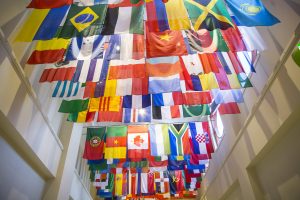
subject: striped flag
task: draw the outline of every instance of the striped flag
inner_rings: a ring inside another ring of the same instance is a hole
[[[151,104],[151,97],[148,93],[148,95],[128,95],[123,97],[123,108],[145,108],[150,106]]]
[[[163,93],[168,92],[181,91],[180,78],[178,74],[176,74],[171,76],[165,77],[149,77],[149,92],[150,94]]]
[[[152,104],[155,106],[165,106],[182,105],[184,103],[183,94],[180,92],[174,92],[170,93],[164,93],[152,94]]]
[[[59,67],[59,68],[51,66],[51,68],[47,68],[43,70],[42,74],[39,81],[41,83],[45,82],[60,81],[71,81],[75,72],[76,68],[77,67]]]
[[[146,158],[151,155],[150,154],[149,135],[148,130],[148,126],[144,125],[138,126],[129,125],[127,130],[128,136],[127,134],[128,153],[128,158],[138,159],[141,158]]]
[[[72,81],[74,82],[78,82],[85,83],[90,81],[93,82],[99,82],[103,67],[103,60],[101,59],[92,59],[90,60],[84,60],[74,61],[72,62],[76,63],[76,70]]]
[[[149,125],[150,139],[151,151],[151,155],[154,156],[160,156],[169,155],[170,153],[170,143],[168,131],[168,125],[166,124],[152,124],[154,125]]]
[[[150,122],[151,120],[151,107],[149,106],[150,107],[136,109],[134,108],[123,108],[123,114],[124,112],[123,121],[125,123],[143,122]]]
[[[189,132],[190,132],[189,128],[188,123],[183,123],[185,124],[170,124],[168,130],[169,134],[170,142],[171,155],[181,156],[186,155],[191,153],[191,151],[189,139]]]
[[[82,89],[82,85],[78,82],[76,83],[71,82],[73,81],[69,81],[65,80],[67,81],[59,81],[57,82],[54,90],[52,94],[52,97],[59,97],[61,98],[66,97],[79,98],[83,98],[83,94],[81,91],[79,94],[79,90]]]

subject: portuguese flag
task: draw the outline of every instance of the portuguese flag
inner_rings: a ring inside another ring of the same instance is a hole
[[[87,129],[87,133],[83,158],[90,160],[98,160],[103,158],[104,141],[105,133],[105,127],[100,127],[102,128],[89,128]]]

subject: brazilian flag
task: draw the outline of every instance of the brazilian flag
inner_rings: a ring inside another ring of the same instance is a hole
[[[58,34],[57,34],[59,38],[69,38],[81,36],[84,37],[95,35],[100,35],[100,34],[102,30],[107,10],[107,5],[84,6],[78,6],[74,4],[73,4],[70,9],[67,15],[67,17],[65,22]]]

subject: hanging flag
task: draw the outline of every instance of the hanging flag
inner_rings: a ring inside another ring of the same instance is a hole
[[[114,111],[99,111],[98,114],[97,122],[122,122],[123,109],[121,108],[120,110],[116,112]]]
[[[22,42],[30,42],[33,40],[49,40],[55,37],[59,27],[62,21],[70,6],[63,6],[63,7],[51,9],[35,9],[30,13],[15,39],[15,41]]]
[[[126,158],[127,142],[127,126],[115,126],[111,127],[107,127],[106,136],[105,156],[104,157],[105,159],[118,158],[116,159],[122,158]]]
[[[159,0],[152,0],[154,1],[150,1],[146,2],[147,20],[146,22],[149,27],[150,32],[162,32],[166,30],[183,30],[190,29],[190,23],[186,9],[184,8],[184,4],[182,0],[177,0],[169,1],[165,3],[163,1]]]
[[[208,54],[198,54],[199,57],[203,66],[203,70],[205,74],[207,74],[211,72],[218,73],[219,73],[219,70],[216,64],[215,60],[213,56],[213,54],[212,54],[206,53]]]
[[[234,89],[230,90],[212,90],[211,93],[215,103],[218,104],[234,102],[238,103],[242,103],[244,102],[243,93],[241,90],[242,89]]]
[[[47,68],[43,70],[42,74],[39,81],[41,83],[47,82],[60,81],[71,81],[73,76],[76,69],[76,67],[66,67],[56,68],[50,67],[52,68]]]
[[[58,8],[63,6],[72,4],[73,2],[73,0],[66,0],[56,1],[40,0],[32,0],[28,6],[26,7],[29,8],[43,9],[52,8]]]
[[[154,156],[160,156],[169,155],[170,153],[170,144],[168,130],[168,125],[166,124],[150,124],[149,127],[151,150],[151,155]]]
[[[228,103],[220,104],[219,108],[218,106],[218,110],[220,114],[220,115],[231,114],[239,114],[240,112],[240,110],[237,103],[233,102]]]
[[[76,37],[72,39],[71,43],[68,48],[65,59],[66,61],[75,60],[87,60],[103,58],[104,44],[105,40],[105,36],[97,35],[93,35],[95,36],[83,37]]]
[[[168,171],[162,171],[158,172],[154,172],[154,178],[155,183],[156,193],[163,194],[165,195],[163,197],[167,198],[170,197],[169,182],[169,180]]]
[[[236,21],[237,25],[242,26],[271,26],[280,22],[279,20],[268,11],[260,0],[226,0],[226,2],[229,8],[232,12]]]
[[[226,6],[223,0],[212,0],[204,1],[184,0],[184,4],[187,10],[192,23],[195,30],[204,29],[211,30],[209,31],[216,29],[226,29],[234,26],[230,16],[226,8]]]
[[[208,134],[209,128],[208,122],[190,122],[189,124],[191,136],[191,142],[193,146],[193,153],[196,154],[208,154],[212,153],[208,151],[207,146],[210,142],[209,138],[210,139]]]
[[[132,108],[124,108],[123,111],[124,115],[123,118],[123,122],[126,123],[143,122],[150,122],[151,120],[151,107],[149,106],[150,107],[136,109]]]
[[[53,97],[58,97],[63,98],[61,97],[67,98],[65,97],[70,97],[73,99],[78,98],[82,98],[82,92],[79,92],[79,90],[83,88],[80,83],[74,83],[71,81],[67,81],[68,80],[64,81],[58,81],[53,91],[52,96]]]
[[[132,81],[132,95],[145,95],[149,93],[148,90],[148,77],[144,77],[146,78],[133,78]]]
[[[170,124],[168,130],[170,139],[170,143],[171,155],[173,155],[182,156],[190,153],[191,151],[191,150],[189,142],[189,127],[187,123],[183,123],[185,124]]]
[[[146,195],[145,196],[149,195],[153,195],[155,193],[154,186],[154,174],[150,172],[148,173],[141,173],[141,191],[142,195]]]
[[[95,112],[82,111],[80,112],[74,113],[70,113],[68,116],[67,121],[81,123],[89,122],[93,122],[95,117]]]
[[[106,17],[103,28],[101,34],[104,35],[122,34],[126,33],[137,34],[144,34],[144,10],[143,6],[140,6],[136,7],[122,7],[108,8],[107,10]]]
[[[110,8],[111,7],[123,7],[136,6],[140,6],[144,2],[140,0],[74,0],[74,3],[78,4],[80,6],[91,6],[101,4],[108,4]]]
[[[181,31],[174,31],[154,32],[149,32],[146,26],[146,32],[147,30],[146,37],[146,54],[147,58],[158,57],[163,57],[167,55],[172,56],[176,56],[185,55],[188,53],[187,52],[184,40]]]
[[[74,62],[76,67],[76,70],[73,77],[72,81],[75,82],[79,82],[83,83],[90,82],[98,82],[100,79],[101,75],[104,70],[103,69],[103,59],[92,59],[90,60],[85,60],[73,61],[70,63]],[[74,64],[70,65],[73,66],[73,65]]]
[[[202,62],[201,64],[200,57],[197,55],[199,54],[188,54],[190,55],[181,56],[182,59],[185,67],[188,72],[189,75],[198,75],[204,72],[203,69]]]
[[[169,106],[178,105],[182,105],[184,101],[183,100],[183,94],[180,92],[174,92],[170,93],[164,93],[152,94],[152,104],[155,106]]]
[[[173,195],[175,195],[180,192],[185,190],[185,182],[184,171],[182,170],[176,170],[174,171],[169,171],[170,188],[170,193]]]
[[[85,111],[88,109],[89,99],[82,100],[78,99],[74,100],[69,100],[71,101],[63,100],[62,102],[59,109],[59,112],[64,113],[74,113],[78,112]]]
[[[146,72],[148,76],[153,77],[165,77],[170,76],[181,73],[182,71],[181,65],[178,57],[176,56],[171,56],[169,57],[162,57],[146,59]]]
[[[128,79],[122,79],[112,80],[108,80],[111,82],[116,81],[116,89],[115,94],[111,93],[111,95],[115,95],[122,96],[131,95],[132,93],[132,79],[130,78]]]
[[[105,127],[100,127],[102,128],[87,128],[87,134],[86,138],[85,147],[83,155],[83,158],[90,160],[98,160],[103,158],[104,139],[105,135]]]
[[[241,73],[237,74],[237,77],[242,88],[252,87],[252,85],[248,77],[245,73]]]
[[[36,45],[33,52],[32,53],[27,62],[27,64],[39,64],[54,63],[60,61],[62,61],[66,50],[68,45],[69,45],[70,40],[66,39],[59,39],[55,38],[55,39],[43,41],[41,40],[37,41]]]
[[[186,117],[202,117],[208,115],[210,115],[209,105],[207,104],[203,104],[205,105],[200,105],[188,106],[184,105],[182,106],[183,112],[183,116]]]
[[[104,111],[112,111],[117,112],[121,109],[122,103],[122,97],[118,96],[112,96],[114,97],[109,97],[91,98],[90,101],[89,108],[89,112]]]
[[[230,51],[234,52],[243,51],[247,51],[247,49],[244,43],[245,39],[246,41],[245,37],[244,40],[240,32],[238,27],[236,26],[233,28],[229,28],[225,30],[220,30],[221,34],[227,45],[230,50]]]
[[[171,76],[165,77],[149,77],[149,92],[150,94],[163,93],[170,92],[181,91],[180,78],[178,74],[176,74]]]
[[[183,101],[185,105],[193,105],[206,104],[210,104],[212,102],[212,98],[211,97],[210,92],[206,91],[208,92],[191,92],[183,93],[183,97],[184,101]]]
[[[109,66],[109,70],[108,79],[117,79],[136,78],[143,78],[146,76],[145,73],[145,59],[135,60],[129,59],[131,60],[111,60]]]
[[[113,196],[113,192],[115,180],[115,174],[111,173],[107,173],[109,174],[108,177],[108,184],[103,186],[104,188],[105,189],[99,188],[101,189],[97,190],[97,195],[103,198],[111,198]]]
[[[139,158],[146,158],[151,155],[150,154],[149,143],[149,139],[148,126],[146,125],[142,125],[138,126],[130,125],[127,130],[128,136],[127,134],[128,152],[128,158],[138,159]]]
[[[189,45],[193,52],[213,53],[214,52],[220,51],[225,52],[229,51],[229,48],[219,29],[214,29],[216,30],[209,31],[205,29],[201,29],[197,31],[189,30],[185,31],[188,41]],[[230,29],[234,29],[232,28],[227,28]]]
[[[150,106],[151,105],[151,101],[149,93],[148,95],[128,95],[123,97],[123,108],[145,108]]]
[[[105,16],[107,9],[107,5],[97,5],[88,7],[84,6],[81,7],[74,4],[73,3],[69,11],[65,22],[60,32],[59,33],[59,38],[69,38],[81,36],[81,37],[85,37],[95,35],[100,35],[102,27],[103,27]]]
[[[123,171],[122,168],[117,168],[116,171],[117,171],[115,175],[115,185],[113,186],[115,186],[114,190],[115,188],[114,195],[117,196],[122,196],[127,195],[126,188],[126,177],[127,179],[126,173],[122,172]]]
[[[172,106],[152,106],[152,118],[155,120],[168,120],[176,118],[180,118],[182,115],[182,111],[179,105],[176,105]]]

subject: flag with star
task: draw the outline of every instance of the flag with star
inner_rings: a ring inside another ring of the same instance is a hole
[[[193,0],[184,0],[184,4],[187,10],[193,26],[195,30],[204,29],[211,30],[209,31],[216,29],[226,29],[230,27],[234,27],[233,22],[226,8],[226,6],[223,0],[203,0],[199,1]]]
[[[186,55],[187,54],[187,50],[185,44],[181,31],[172,31],[168,30],[163,32],[151,32],[147,30],[146,31],[146,56],[147,58],[158,57],[163,57],[167,55],[170,56]]]
[[[70,9],[67,16],[66,20],[62,28],[58,34],[59,39],[60,38],[70,38],[79,36],[88,37],[86,36],[98,35],[100,34],[103,27],[104,22],[107,9],[107,5],[98,5],[87,7],[89,6],[78,6],[74,4],[73,4]]]
[[[174,195],[175,195],[184,190],[185,190],[185,180],[184,171],[182,170],[173,170],[175,171],[170,170],[169,173],[170,189],[171,194]]]
[[[117,159],[126,158],[127,142],[127,126],[110,126],[112,127],[107,127],[106,138],[105,154],[104,158],[107,159]]]
[[[87,133],[83,158],[90,160],[95,160],[102,159],[103,157],[104,140],[105,132],[105,127],[101,127],[99,128],[87,128]]]
[[[138,159],[139,158],[148,158],[146,157],[150,156],[149,139],[148,126],[146,125],[139,125],[137,126],[132,125],[128,126],[128,134],[127,138],[128,146],[128,158]]]

